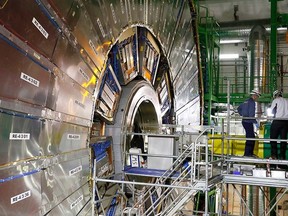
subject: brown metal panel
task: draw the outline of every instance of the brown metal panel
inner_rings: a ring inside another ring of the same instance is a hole
[[[51,5],[54,10],[62,20],[66,23],[67,23],[67,17],[68,13],[71,8],[71,6],[74,0],[64,0],[66,1],[60,0],[48,0],[49,4]]]
[[[100,71],[104,67],[105,57],[104,55],[106,54],[111,43],[111,41],[106,37],[101,42],[101,35],[106,35],[104,31],[105,25],[98,20],[95,21],[101,26],[101,31],[96,31],[99,29],[94,28],[89,15],[85,7],[81,5],[75,1],[69,13],[67,18],[69,22],[68,25],[71,30],[76,38],[78,42],[81,46],[86,52],[95,64]]]
[[[79,2],[77,1],[73,1],[73,2],[69,11],[66,17],[66,19],[68,26],[72,32],[73,30],[74,32],[75,27],[77,24],[81,15],[81,9],[80,9],[81,7]]]
[[[57,43],[54,54],[53,55],[53,62],[64,72],[73,79],[78,82],[81,86],[85,88],[92,94],[94,90],[96,85],[96,78],[90,69],[87,65],[82,59],[78,50],[70,44],[68,40],[64,37],[60,36]]]
[[[6,52],[0,52],[0,66],[1,64],[0,73],[0,97],[3,97],[11,99],[17,99],[28,103],[42,106],[46,105],[48,90],[50,79],[50,73],[45,70],[40,66],[28,58],[23,54],[19,51],[14,48],[12,43],[10,45],[5,41],[0,38],[0,50]]]
[[[0,212],[1,216],[24,215],[40,215],[41,205],[41,196],[40,189],[41,185],[40,178],[40,172],[36,172],[26,176],[18,178],[12,178],[0,184],[0,207],[1,211]]]
[[[4,25],[5,27],[28,43],[33,48],[38,51],[42,54],[48,57],[51,57],[56,41],[57,37],[59,33],[57,29],[43,12],[40,8],[44,6],[38,6],[36,1],[27,0],[23,0],[19,1],[8,0],[4,7],[0,11],[0,23]]]

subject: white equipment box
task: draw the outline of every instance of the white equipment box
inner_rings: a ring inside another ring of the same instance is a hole
[[[175,146],[174,137],[167,137],[153,136],[149,136],[148,139],[148,155],[153,155],[153,154],[170,156],[174,155],[175,150]],[[154,157],[148,156],[147,163],[147,168],[154,169],[166,170],[170,168],[172,166],[173,162],[173,158],[163,157]]]

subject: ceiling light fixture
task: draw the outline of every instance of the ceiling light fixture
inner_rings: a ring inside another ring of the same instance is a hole
[[[239,54],[220,54],[219,57],[219,59],[223,59],[221,60],[226,59],[238,59],[239,58]]]
[[[287,27],[279,27],[278,26],[277,31],[286,31],[287,29]],[[267,31],[271,31],[271,28],[269,27],[266,28]]]
[[[220,40],[220,44],[231,44],[235,43],[233,44],[237,43],[241,43],[246,42],[242,39],[230,39],[232,40],[228,39],[222,39],[224,40]]]

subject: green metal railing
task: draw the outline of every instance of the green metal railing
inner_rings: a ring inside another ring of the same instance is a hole
[[[274,88],[272,92],[270,89],[271,88],[270,81],[271,77],[269,76],[256,76],[252,77],[246,76],[237,76],[237,79],[235,79],[233,71],[231,71],[231,76],[229,77],[220,77],[220,82],[218,83],[219,89],[219,94],[217,95],[219,103],[227,103],[227,97],[228,79],[230,82],[230,102],[234,104],[235,103],[237,104],[243,102],[243,100],[249,97],[250,92],[250,88],[251,89],[249,85],[247,85],[248,81],[252,79],[256,79],[260,81],[261,82],[260,87],[261,97],[259,98],[259,102],[269,103],[272,99],[272,93],[275,89]],[[284,81],[282,86],[276,84],[281,82],[280,81],[281,77],[278,77],[278,82],[274,85],[279,87],[278,88],[288,89],[288,74],[286,74],[282,77]],[[284,92],[284,97],[287,97],[287,93]]]
[[[218,89],[216,83],[219,82],[219,59],[218,57],[220,52],[220,48],[219,43],[220,39],[218,34],[220,27],[219,25],[213,17],[209,15],[208,8],[198,5],[198,14],[202,14],[199,12],[204,12],[204,16],[198,18],[200,43],[201,59],[201,64],[203,76],[204,92],[204,100],[205,106],[204,123],[209,125],[211,120],[212,102],[218,100],[216,96],[218,93]]]
[[[271,24],[270,47],[270,59],[265,76],[257,77],[256,76],[250,77],[248,73],[248,62],[246,57],[239,60],[230,61],[231,66],[233,63],[235,68],[230,71],[222,70],[225,65],[223,65],[223,61],[219,61],[220,46],[219,45],[220,39],[223,35],[223,32],[215,19],[209,15],[208,7],[201,6],[199,1],[196,1],[197,5],[198,19],[198,26],[201,51],[201,64],[203,76],[204,94],[204,124],[211,124],[211,113],[215,112],[212,106],[214,102],[227,103],[227,80],[229,80],[231,84],[231,103],[238,104],[248,97],[250,92],[254,87],[254,81],[255,79],[259,80],[257,84],[260,88],[262,95],[259,99],[259,102],[266,103],[270,103],[273,91],[277,89],[284,89],[284,93],[288,86],[283,86],[282,83],[286,84],[288,80],[288,76],[279,77],[277,59],[277,27],[281,24],[287,25],[288,21],[288,14],[279,14],[277,11],[277,0],[271,2]],[[284,94],[286,98],[288,94]],[[239,35],[239,33],[234,35]]]

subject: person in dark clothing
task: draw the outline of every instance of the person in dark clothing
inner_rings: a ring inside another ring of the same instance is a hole
[[[284,140],[287,139],[288,127],[288,120],[284,120],[288,118],[288,100],[282,97],[282,91],[280,90],[276,90],[273,94],[273,100],[271,106],[272,111],[273,109],[274,119],[271,125],[270,132],[270,138],[273,139],[277,139],[280,135],[280,138]],[[287,160],[286,159],[286,150],[287,142],[281,142],[279,155],[278,156],[277,141],[272,141],[270,142],[271,146],[271,157],[275,159]]]
[[[255,138],[254,128],[253,124],[259,125],[258,124],[255,118],[255,116],[256,103],[255,103],[261,95],[257,90],[252,90],[250,94],[251,96],[250,98],[241,104],[238,108],[238,113],[245,118],[242,119],[242,124],[244,128],[246,134],[246,138]],[[253,153],[255,144],[255,140],[246,140],[245,147],[244,156],[248,156],[249,157],[254,156]]]

